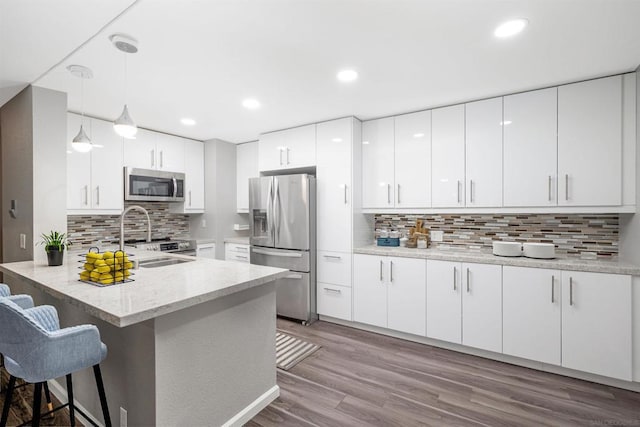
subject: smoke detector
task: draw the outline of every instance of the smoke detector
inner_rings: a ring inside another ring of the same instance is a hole
[[[123,52],[128,53],[136,53],[138,50],[138,42],[133,38],[124,34],[118,33],[110,36],[109,39],[117,49]]]
[[[70,73],[76,77],[84,79],[89,79],[93,78],[93,75],[92,70],[87,67],[80,65],[70,65],[65,68],[70,72]]]

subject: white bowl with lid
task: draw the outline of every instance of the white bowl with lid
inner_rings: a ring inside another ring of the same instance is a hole
[[[550,243],[523,243],[523,253],[525,257],[540,259],[551,259],[555,258],[555,245]]]
[[[494,241],[492,245],[493,247],[493,254],[497,256],[515,257],[522,256],[522,244],[519,242],[514,242]]]

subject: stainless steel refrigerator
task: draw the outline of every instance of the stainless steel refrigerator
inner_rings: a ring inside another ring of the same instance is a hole
[[[250,262],[254,264],[284,268],[291,270],[290,275],[276,281],[276,302],[278,315],[310,323],[317,319],[316,308],[316,292],[315,215],[316,211],[315,200],[315,177],[305,174],[296,174],[255,178],[249,179],[250,245],[251,243]]]

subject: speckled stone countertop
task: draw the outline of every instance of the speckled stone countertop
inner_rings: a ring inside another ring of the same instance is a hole
[[[524,267],[542,268],[575,271],[595,272],[621,274],[640,276],[640,266],[613,260],[586,259],[563,257],[552,259],[534,259],[523,257],[503,257],[493,255],[491,250],[471,249],[464,250],[443,248],[415,249],[400,247],[380,247],[372,245],[354,249],[354,253],[362,254],[440,260],[489,264]]]
[[[56,298],[80,308],[89,314],[119,327],[123,327],[151,319],[270,282],[287,274],[288,270],[284,269],[171,254],[142,251],[136,252],[132,258],[140,261],[153,258],[166,257],[190,259],[194,261],[185,263],[154,268],[139,268],[132,271],[134,281],[105,287],[99,287],[78,281],[81,262],[80,251],[66,253],[63,266],[50,267],[43,263],[28,261],[0,264],[0,271],[12,278],[21,280]]]
[[[250,244],[249,239],[249,237],[228,237],[224,238],[224,243],[228,243],[243,244],[249,245]]]

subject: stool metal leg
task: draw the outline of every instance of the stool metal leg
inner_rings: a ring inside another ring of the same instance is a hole
[[[47,380],[44,382],[43,383],[44,389],[48,412],[53,410],[53,406],[49,389]]]
[[[0,420],[0,427],[6,427],[7,424],[9,411],[12,399],[12,396],[15,385],[16,379],[14,376],[10,376],[10,378],[5,396],[5,399],[3,407],[2,414]]]
[[[66,376],[67,392],[68,396],[70,423],[71,427],[75,427],[75,409],[73,397],[72,376],[71,374],[67,374]]]
[[[112,427],[105,391],[100,368],[99,364],[93,366],[94,374],[99,394],[105,425],[105,427]]]
[[[42,383],[34,383],[34,389],[33,410],[32,427],[39,427],[40,423],[41,403]]]

